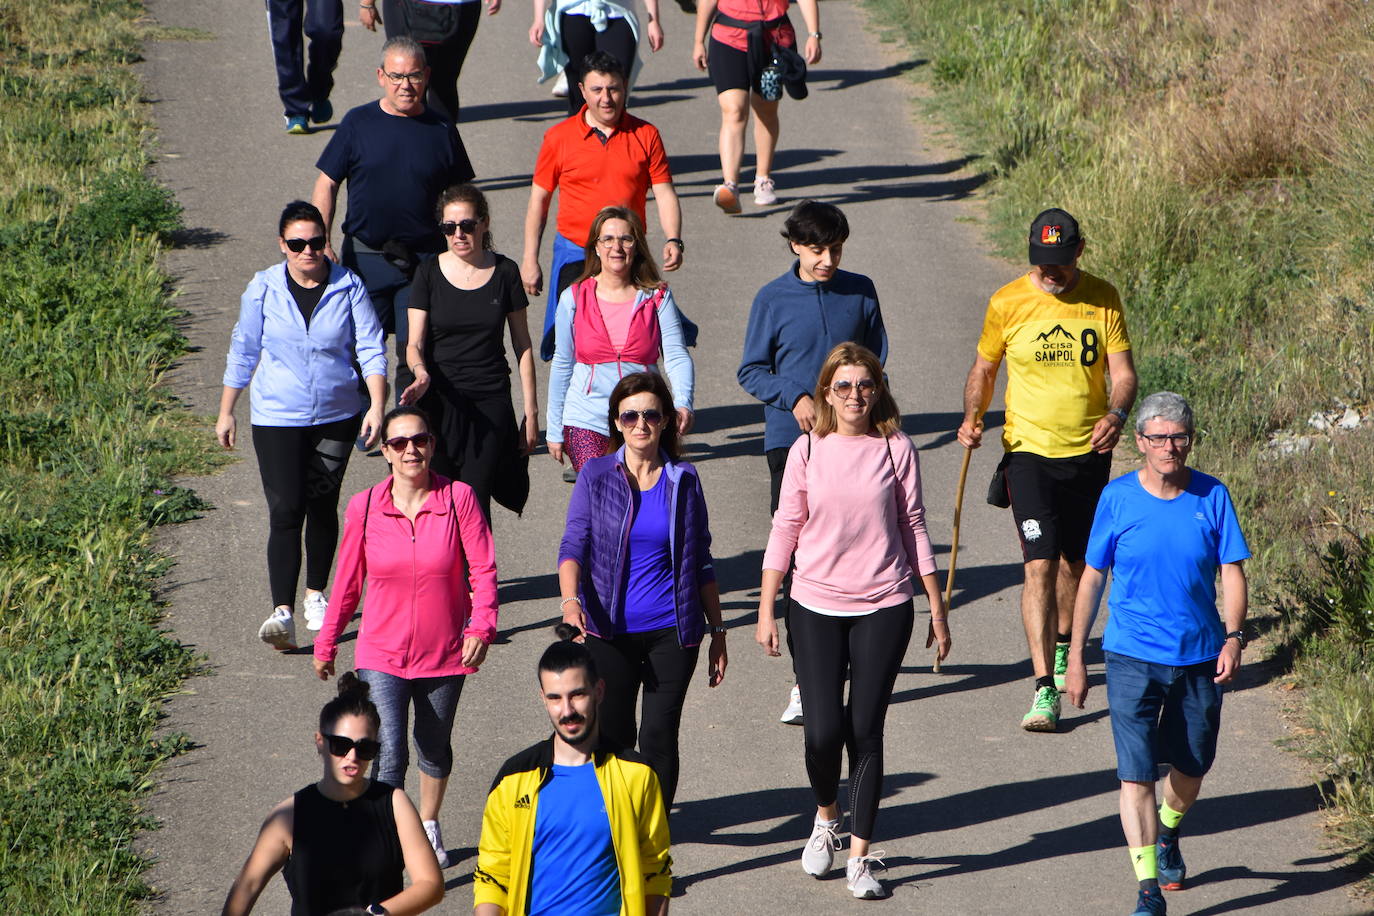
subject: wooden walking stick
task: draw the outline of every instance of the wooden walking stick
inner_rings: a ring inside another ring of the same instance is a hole
[[[951,606],[955,572],[957,560],[962,506],[965,487],[973,449],[966,448],[963,457],[956,491],[952,530],[951,552],[944,595],[945,612],[948,616]],[[941,673],[941,663],[937,647],[937,656],[933,665],[933,673]],[[981,417],[975,425],[981,427]]]

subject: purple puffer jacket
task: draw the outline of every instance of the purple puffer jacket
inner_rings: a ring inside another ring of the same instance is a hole
[[[616,635],[616,623],[623,611],[626,549],[633,520],[632,492],[621,448],[616,454],[591,459],[580,472],[570,500],[567,522],[559,553],[559,564],[568,559],[578,561],[582,570],[579,590],[590,632],[607,639]],[[685,648],[699,645],[705,634],[705,617],[700,598],[700,587],[715,581],[707,509],[699,477],[692,464],[664,457],[672,517],[670,552],[674,563],[674,588],[679,644]]]

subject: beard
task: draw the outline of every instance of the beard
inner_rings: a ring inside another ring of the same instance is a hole
[[[597,708],[593,706],[586,717],[575,715],[552,722],[555,730],[561,739],[570,746],[579,748],[595,738],[597,731]],[[571,734],[565,730],[568,725],[583,725],[581,733]]]

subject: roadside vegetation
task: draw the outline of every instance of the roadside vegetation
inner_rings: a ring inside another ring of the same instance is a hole
[[[142,6],[131,0],[84,0],[80,5],[8,0],[0,10],[0,643],[0,912],[131,913],[148,891],[140,877],[146,863],[132,847],[136,832],[147,824],[137,808],[157,764],[185,748],[185,738],[156,733],[161,704],[194,666],[194,656],[163,630],[156,589],[169,564],[152,546],[154,526],[187,518],[200,507],[193,493],[169,484],[175,474],[209,467],[208,439],[159,384],[163,373],[186,349],[158,262],[161,246],[179,226],[179,208],[146,174],[148,125],[133,64],[140,56]]]
[[[869,0],[926,64],[916,72],[933,84],[929,103],[988,177],[989,233],[1007,255],[1023,261],[1025,226],[1045,206],[1062,206],[1080,217],[1088,243],[1083,266],[1117,283],[1126,305],[1143,394],[1168,387],[1193,401],[1202,433],[1192,461],[1227,481],[1235,496],[1252,546],[1252,606],[1271,656],[1287,665],[1306,726],[1302,744],[1331,803],[1332,836],[1367,870],[1374,862],[1374,477],[1374,331],[1374,241],[1370,213],[1374,183],[1374,82],[1374,6],[1352,0],[1157,0]]]

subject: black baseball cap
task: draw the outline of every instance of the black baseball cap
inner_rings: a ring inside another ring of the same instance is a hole
[[[1078,223],[1074,217],[1062,209],[1053,208],[1042,211],[1031,224],[1029,236],[1029,264],[1034,265],[1067,265],[1074,262],[1078,247],[1082,240]]]

